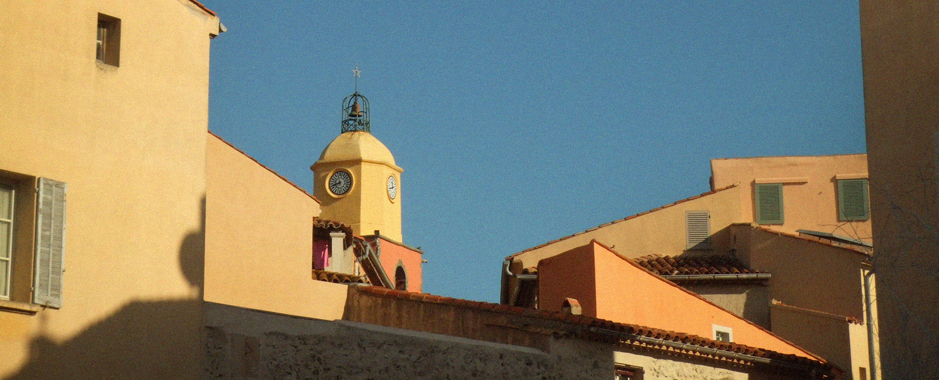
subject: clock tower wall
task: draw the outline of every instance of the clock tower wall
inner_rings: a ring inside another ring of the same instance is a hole
[[[325,148],[319,159],[311,168],[314,172],[314,194],[321,202],[321,218],[343,222],[351,226],[354,233],[361,236],[372,235],[377,229],[384,236],[401,241],[401,206],[400,175],[403,170],[396,165],[393,157],[388,149],[370,133],[358,131],[342,133]],[[348,190],[345,190],[345,181],[349,181]]]

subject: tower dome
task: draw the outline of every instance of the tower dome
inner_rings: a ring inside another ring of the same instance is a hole
[[[368,132],[360,131],[342,133],[336,137],[322,152],[317,161],[318,164],[321,163],[347,161],[364,161],[383,164],[395,167],[396,166],[394,158],[389,149],[382,143]]]

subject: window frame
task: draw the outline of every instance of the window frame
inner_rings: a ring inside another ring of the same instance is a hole
[[[644,371],[642,367],[618,363],[614,364],[614,380],[642,380],[644,376]]]
[[[870,219],[870,208],[869,183],[867,178],[857,178],[853,179],[836,179],[837,193],[838,221],[865,221]],[[861,214],[854,214],[848,215],[846,211],[846,201],[848,197],[845,194],[845,185],[852,183],[861,183],[861,194],[851,194],[861,197],[860,202],[862,203],[863,211]]]
[[[121,20],[115,17],[100,13],[98,15],[95,32],[96,38],[96,62],[106,65],[116,67],[120,67]]]
[[[756,222],[762,225],[781,225],[785,223],[784,202],[784,187],[782,183],[756,183],[754,186],[754,211]],[[778,218],[770,218],[765,215],[770,210],[765,210],[762,203],[769,194],[763,193],[763,189],[776,189],[778,202],[776,202],[776,207],[778,207]]]
[[[9,294],[5,297],[0,297],[0,312],[8,312],[34,314],[45,307],[60,308],[62,304],[62,275],[64,271],[65,227],[65,200],[66,184],[46,178],[32,176],[0,170],[0,182],[12,186],[15,192],[13,203],[14,207],[10,274],[8,278],[9,284]],[[37,266],[41,259],[39,246],[46,243],[42,238],[39,215],[45,211],[40,205],[41,191],[45,186],[52,185],[61,190],[56,202],[58,208],[53,221],[56,226],[54,231],[60,239],[56,240],[58,255],[46,261],[54,267],[54,271],[49,273],[54,277],[55,293],[54,297],[37,302],[36,295]]]
[[[720,334],[726,334],[728,338],[727,342],[734,342],[733,335],[733,330],[731,327],[723,326],[715,324],[712,324],[712,338],[716,341],[726,342],[720,338]]]
[[[685,210],[686,241],[686,250],[708,250],[712,249],[710,237],[711,236],[710,215],[709,210]],[[701,229],[702,225],[701,220],[703,219],[703,232]]]

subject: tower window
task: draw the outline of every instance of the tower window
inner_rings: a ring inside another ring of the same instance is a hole
[[[399,264],[395,271],[395,290],[402,290],[407,291],[407,277],[403,266]]]
[[[121,20],[114,17],[98,13],[96,47],[96,61],[116,67],[119,66],[120,40],[120,32]]]

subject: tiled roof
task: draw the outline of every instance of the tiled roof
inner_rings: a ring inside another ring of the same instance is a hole
[[[831,365],[820,358],[814,359],[757,348],[730,342],[723,342],[688,334],[617,322],[581,315],[573,315],[557,312],[445,297],[422,293],[417,293],[372,286],[356,286],[356,291],[376,296],[418,302],[440,304],[493,312],[538,318],[566,323],[569,327],[580,328],[584,336],[596,339],[603,339],[610,336],[599,331],[617,333],[618,344],[636,345],[692,355],[700,355],[689,349],[650,345],[648,341],[640,342],[641,337],[711,349],[768,359],[775,363],[783,362],[801,366],[832,370]]]
[[[737,187],[737,185],[733,184],[722,188],[717,189],[697,195],[687,198],[643,212],[621,219],[610,222],[591,228],[587,230],[553,240],[548,242],[522,251],[511,255],[505,258],[508,260],[527,252],[531,251],[565,240],[615,224],[619,223],[639,217],[648,214],[686,202],[711,195],[732,188]]]
[[[217,16],[217,14],[198,1],[194,0],[190,0],[191,4],[192,3],[207,13],[213,16]]]
[[[239,149],[232,144],[223,139],[219,136],[208,130],[208,134],[217,138],[220,142],[224,143],[229,146],[233,149],[256,163],[261,167],[267,170],[288,184],[294,187],[311,198],[319,204],[323,203],[322,202],[302,188],[261,163],[243,151]]]
[[[732,256],[720,255],[676,257],[657,255],[649,255],[634,259],[635,262],[652,273],[663,276],[674,275],[700,275],[723,274],[741,274],[762,273],[759,271],[750,269],[745,266],[738,260]]]
[[[333,272],[322,270],[312,269],[312,278],[319,281],[346,284],[369,284],[369,281],[366,276],[359,276],[348,274]]]

